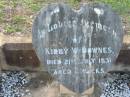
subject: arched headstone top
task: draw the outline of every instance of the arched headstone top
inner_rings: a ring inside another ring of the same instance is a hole
[[[75,10],[65,4],[53,4],[49,5],[44,9],[42,9],[35,19],[32,32],[33,32],[33,45],[40,60],[45,66],[49,73],[54,77],[60,82],[68,88],[76,92],[81,93],[86,89],[87,89],[95,82],[102,78],[105,73],[111,69],[112,65],[116,59],[118,55],[122,45],[123,35],[123,31],[120,18],[116,13],[111,10],[111,9],[108,5],[100,4],[84,4],[81,6],[79,10]]]

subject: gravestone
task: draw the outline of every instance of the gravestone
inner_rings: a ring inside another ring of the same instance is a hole
[[[75,10],[71,9],[68,5],[64,4],[53,4],[51,5],[50,5],[46,8],[41,10],[37,16],[34,22],[32,31],[33,33],[33,45],[38,56],[40,60],[45,66],[49,73],[57,80],[69,89],[70,89],[75,92],[80,93],[81,93],[92,86],[92,84],[99,80],[103,77],[105,73],[111,69],[112,65],[116,59],[118,55],[122,45],[123,33],[123,31],[120,18],[119,17],[115,12],[113,12],[109,6],[102,4],[83,4],[79,10]]]

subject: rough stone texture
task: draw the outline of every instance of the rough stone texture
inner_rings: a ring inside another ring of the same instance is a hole
[[[119,16],[115,13],[113,12],[109,6],[102,4],[88,4],[90,5],[83,4],[79,10],[73,10],[68,6],[64,4],[56,4],[54,5],[49,5],[46,9],[42,9],[36,18],[34,22],[32,31],[33,33],[33,44],[37,54],[40,60],[45,66],[49,73],[53,76],[60,82],[68,88],[74,91],[74,92],[81,93],[86,89],[87,89],[95,82],[102,78],[102,77],[106,72],[110,70],[112,65],[116,59],[118,55],[122,45],[123,36],[123,32],[121,22]]]

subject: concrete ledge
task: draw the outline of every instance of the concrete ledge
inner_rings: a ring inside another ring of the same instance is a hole
[[[6,63],[2,64],[2,69],[7,70],[22,70],[37,71],[42,71],[42,67],[40,62],[35,52],[32,47],[32,44],[30,43],[6,43],[8,44],[4,44],[2,49],[3,51]]]
[[[122,50],[121,50],[118,57],[116,61],[116,64],[122,64],[129,65],[130,67],[130,49],[124,49]]]

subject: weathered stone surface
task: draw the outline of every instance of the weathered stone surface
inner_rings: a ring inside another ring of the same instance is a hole
[[[96,4],[82,5],[80,9],[78,10],[73,10],[68,6],[64,4],[57,4],[53,5],[49,5],[46,9],[41,10],[34,22],[33,28],[32,33],[33,31],[33,44],[37,54],[40,60],[45,66],[49,73],[53,76],[60,82],[68,88],[78,93],[82,93],[84,90],[89,88],[92,84],[100,79],[106,72],[110,70],[112,65],[116,59],[122,46],[123,32],[120,19],[118,15],[113,12],[109,6],[102,4]]]

